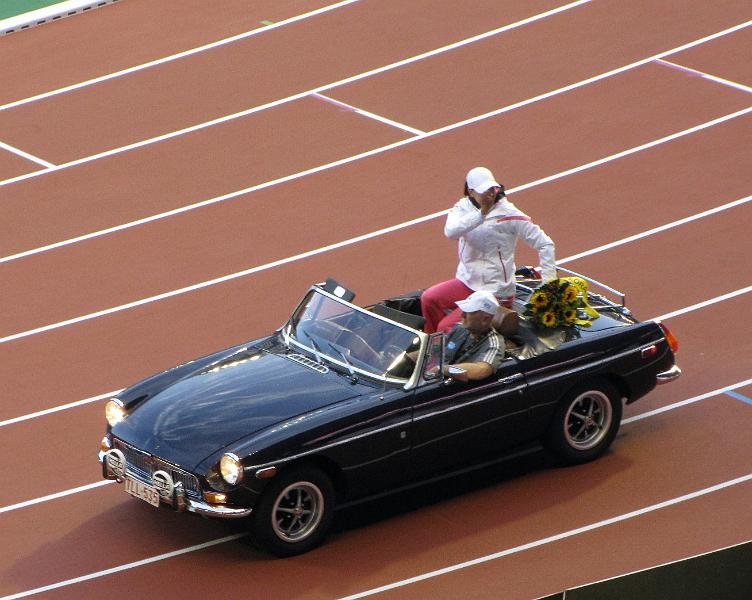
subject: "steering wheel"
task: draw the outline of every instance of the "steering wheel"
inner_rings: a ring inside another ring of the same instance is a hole
[[[363,337],[347,328],[337,323],[330,321],[313,321],[308,326],[313,333],[347,348],[352,355],[359,360],[373,366],[380,364],[381,360],[381,356],[377,351],[373,349]]]

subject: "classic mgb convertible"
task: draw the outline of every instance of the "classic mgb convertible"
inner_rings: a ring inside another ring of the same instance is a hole
[[[563,326],[543,327],[531,316],[546,300],[530,270],[519,271],[515,311],[501,311],[493,323],[506,340],[506,356],[498,370],[486,380],[464,383],[443,368],[444,335],[423,333],[418,292],[364,307],[353,304],[354,293],[332,280],[311,287],[285,324],[271,335],[200,358],[149,378],[121,392],[106,404],[107,429],[99,453],[104,477],[123,483],[126,492],[150,503],[219,518],[246,518],[254,541],[278,557],[299,554],[319,545],[330,527],[335,506],[364,499],[425,480],[432,480],[506,455],[537,440],[563,463],[575,464],[595,459],[609,447],[619,428],[623,402],[630,403],[681,374],[674,362],[675,340],[663,323],[638,321],[622,303],[582,289],[578,306],[587,308],[590,318],[578,307]]]

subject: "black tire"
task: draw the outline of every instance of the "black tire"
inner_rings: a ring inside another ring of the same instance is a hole
[[[566,464],[580,464],[593,460],[603,454],[613,441],[619,429],[622,413],[622,404],[620,396],[615,388],[605,380],[597,380],[578,385],[562,398],[543,441],[545,447],[557,458]]]
[[[317,468],[305,466],[292,468],[277,475],[269,484],[251,515],[250,528],[254,542],[263,549],[279,557],[288,557],[307,552],[320,544],[324,539],[331,525],[335,498],[334,488],[328,476]]]

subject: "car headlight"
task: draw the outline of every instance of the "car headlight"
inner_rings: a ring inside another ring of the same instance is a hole
[[[127,414],[122,401],[116,398],[113,398],[108,401],[105,406],[105,416],[111,427],[121,422],[126,418]]]
[[[243,476],[243,468],[239,458],[235,455],[231,453],[225,453],[220,460],[220,472],[224,480],[230,485],[234,485],[240,482]]]

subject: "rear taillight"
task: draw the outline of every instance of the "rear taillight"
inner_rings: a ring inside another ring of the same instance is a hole
[[[672,351],[672,352],[677,353],[679,347],[677,339],[673,335],[665,324],[659,322],[658,324],[662,330],[668,344]]]

